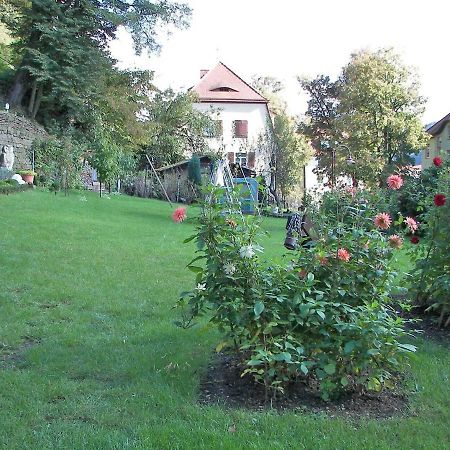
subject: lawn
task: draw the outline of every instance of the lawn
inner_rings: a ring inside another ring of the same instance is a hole
[[[193,231],[190,223],[174,224],[170,216],[173,209],[164,202],[119,196],[101,199],[92,193],[74,193],[67,197],[36,191],[0,197],[0,446],[9,449],[195,449],[199,448],[216,449],[447,449],[450,441],[450,354],[447,347],[421,339],[415,340],[420,350],[413,356],[407,385],[411,391],[409,416],[401,418],[351,421],[300,412],[251,412],[243,410],[228,410],[219,406],[200,406],[197,402],[199,379],[206,368],[217,340],[217,332],[201,326],[182,331],[173,325],[178,313],[172,309],[179,293],[193,285],[192,274],[184,268],[194,253],[194,245],[181,243]],[[268,259],[282,258],[285,221],[267,217],[263,226],[270,234],[263,242]],[[195,213],[195,208],[188,208],[188,215]]]

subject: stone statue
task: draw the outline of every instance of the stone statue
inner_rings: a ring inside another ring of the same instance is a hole
[[[9,170],[12,171],[13,166],[14,162],[14,147],[10,145],[4,145],[2,148],[0,155],[0,167],[4,167]]]

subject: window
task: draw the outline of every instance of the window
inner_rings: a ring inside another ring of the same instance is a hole
[[[205,131],[204,132],[204,137],[209,138],[218,138],[222,136],[223,132],[222,125],[222,121],[220,120],[213,120],[210,126],[206,127]]]
[[[442,146],[442,142],[441,137],[437,137],[436,142],[436,154],[439,155],[441,151]]]
[[[247,153],[236,153],[236,161],[235,159],[236,164],[238,164],[242,167],[246,167],[247,165]]]
[[[246,120],[237,120],[233,121],[233,137],[236,138],[247,138],[248,136],[248,121]]]

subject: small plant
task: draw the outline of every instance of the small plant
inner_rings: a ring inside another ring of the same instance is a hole
[[[32,170],[19,170],[17,173],[22,176],[23,175],[35,176],[38,174]]]

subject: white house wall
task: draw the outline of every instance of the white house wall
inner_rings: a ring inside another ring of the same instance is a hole
[[[257,147],[258,136],[265,131],[269,119],[266,105],[261,103],[217,103],[197,103],[194,105],[197,110],[209,114],[212,119],[222,121],[222,127],[223,133],[220,138],[208,138],[208,142],[212,150],[217,152],[221,151],[225,156],[228,152],[243,153],[250,151],[255,151],[255,169],[258,171],[262,170],[262,166],[266,166],[268,162],[263,160],[267,159]],[[233,138],[233,120],[247,120],[248,124],[248,138]]]

